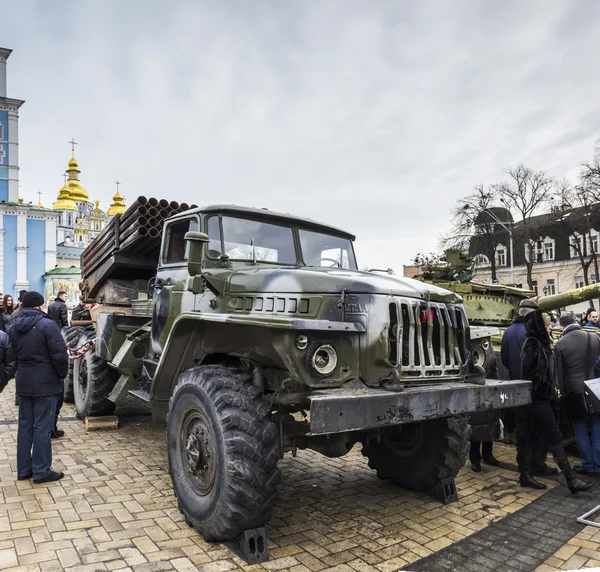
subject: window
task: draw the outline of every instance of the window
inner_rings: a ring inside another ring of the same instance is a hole
[[[536,296],[538,296],[538,285],[537,281],[532,281],[532,288],[535,293]]]
[[[584,286],[584,280],[582,276],[576,276],[574,280],[575,282],[575,287],[576,289],[581,288]]]
[[[598,234],[595,233],[590,235],[590,253],[598,253]]]
[[[225,216],[221,217],[222,235],[219,226],[219,218],[215,216],[208,219],[207,227],[209,238],[209,258],[215,258],[221,254],[221,245],[222,243],[224,252],[231,260],[254,260],[264,262],[274,262],[286,264],[296,264],[297,260],[292,228],[260,221]]]
[[[355,259],[351,241],[349,239],[322,233],[304,230],[300,230],[299,234],[303,257],[304,262],[309,266],[353,269],[357,269],[357,265]]]
[[[496,248],[496,265],[499,266],[506,266],[506,249],[507,248],[502,245],[498,245]]]
[[[552,242],[545,242],[544,245],[544,260],[554,260],[554,243]]]
[[[473,258],[475,265],[480,266],[489,266],[490,264],[489,258],[486,255],[482,254],[478,254]]]
[[[546,289],[547,287],[546,294],[549,295],[553,295],[556,293],[555,284],[555,280],[553,279],[547,279],[546,282]]]
[[[4,140],[4,125],[0,123],[0,140]]]
[[[575,233],[570,239],[570,252],[571,258],[575,258],[579,256],[583,251],[583,237]]]
[[[166,244],[163,256],[163,262],[168,264],[173,263],[183,262],[187,260],[188,250],[188,243],[185,239],[185,234],[189,231],[198,231],[198,225],[196,220],[187,219],[168,225],[167,232]]]

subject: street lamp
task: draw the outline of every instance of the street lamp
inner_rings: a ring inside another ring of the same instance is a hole
[[[515,284],[514,271],[513,242],[513,235],[512,228],[507,227],[490,209],[485,208],[480,211],[485,212],[490,215],[493,220],[502,226],[507,232],[509,236],[510,250],[511,274],[511,281],[514,286],[514,282]],[[465,204],[464,210],[469,210],[473,206],[469,204]],[[505,201],[501,198],[501,202],[505,203]]]

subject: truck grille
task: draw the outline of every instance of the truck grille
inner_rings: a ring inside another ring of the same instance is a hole
[[[389,304],[389,360],[391,364],[398,367],[402,378],[412,378],[417,382],[418,378],[441,377],[455,377],[459,375],[461,368],[466,362],[466,349],[468,341],[468,325],[462,307],[430,302],[423,302],[407,299],[398,299]]]

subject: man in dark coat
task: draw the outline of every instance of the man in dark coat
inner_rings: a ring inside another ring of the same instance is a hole
[[[56,322],[61,329],[69,326],[68,311],[66,303],[67,295],[66,291],[59,291],[54,302],[51,303],[48,308],[48,316]]]
[[[3,391],[9,381],[14,377],[16,369],[16,362],[14,350],[8,334],[0,330],[0,393]]]
[[[9,336],[15,351],[17,363],[16,382],[16,390],[20,400],[17,445],[17,476],[20,481],[33,477],[33,483],[53,482],[64,477],[62,472],[53,471],[51,467],[52,459],[51,433],[53,428],[58,400],[63,393],[63,379],[67,375],[68,363],[67,348],[57,324],[42,311],[44,300],[42,295],[34,291],[29,291],[23,297],[22,310],[11,326]]]
[[[493,456],[493,442],[500,437],[500,419],[498,410],[488,410],[470,414],[469,421],[471,428],[471,435],[470,439],[471,443],[469,457],[473,471],[477,472],[481,472],[481,462],[482,458],[487,465],[498,466],[500,462]],[[485,363],[485,371],[487,379],[497,379],[497,365],[495,355],[493,351]]]
[[[79,304],[73,309],[71,319],[73,321],[87,321],[91,320],[91,316],[90,309],[86,305],[83,299],[81,297]]]
[[[600,476],[600,413],[590,414],[586,408],[584,392],[585,388],[584,381],[594,378],[594,367],[596,360],[600,354],[600,338],[597,334],[583,331],[573,312],[564,312],[560,318],[560,324],[563,328],[562,338],[556,343],[554,350],[557,373],[557,381],[563,397],[562,403],[565,411],[573,425],[578,450],[582,463],[581,468],[575,468],[579,473]],[[592,429],[591,437],[588,433],[588,421]]]
[[[546,460],[548,449],[548,443],[539,427],[532,423],[527,407],[520,407],[515,409],[517,432],[517,461],[519,468],[521,486],[540,489],[547,487],[535,480],[533,476],[550,476],[558,474],[557,470],[548,466]],[[524,323],[525,316],[539,308],[536,302],[530,299],[524,299],[519,303],[518,315],[511,326],[504,333],[502,338],[501,355],[502,362],[507,369],[511,380],[521,379],[521,351],[526,338],[526,331]]]

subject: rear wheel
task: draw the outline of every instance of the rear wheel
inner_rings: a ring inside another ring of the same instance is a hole
[[[78,416],[82,419],[88,417],[113,414],[116,405],[107,398],[114,387],[119,376],[117,371],[109,367],[106,361],[96,355],[94,346],[84,356],[74,361],[73,368],[73,385],[74,401]],[[83,334],[76,347],[81,347],[88,341],[94,339],[95,334]]]
[[[182,373],[171,398],[167,422],[167,432],[169,468],[178,505],[188,524],[200,532],[207,541],[222,541],[235,539],[245,530],[263,526],[270,518],[276,499],[280,474],[277,465],[280,455],[275,425],[269,420],[270,408],[263,402],[260,390],[253,385],[250,374],[240,369],[215,365],[195,367]]]
[[[382,431],[380,440],[371,439],[363,443],[362,454],[368,458],[369,467],[377,471],[378,478],[387,479],[406,489],[423,491],[432,488],[440,479],[456,476],[466,461],[470,445],[469,440],[471,429],[466,419],[460,418],[446,418],[398,426]]]

